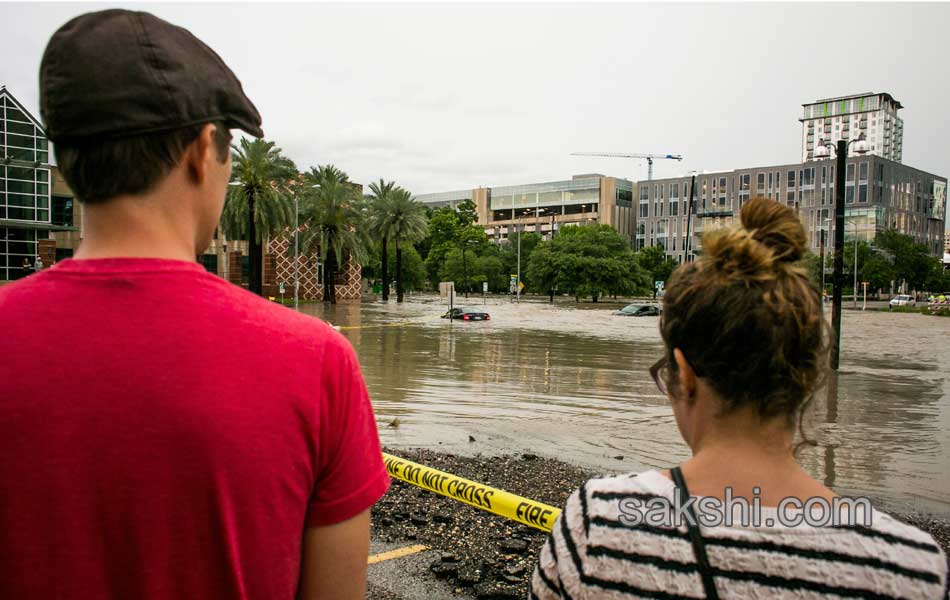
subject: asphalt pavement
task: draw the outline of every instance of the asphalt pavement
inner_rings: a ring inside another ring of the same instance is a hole
[[[447,581],[438,579],[430,572],[429,567],[433,562],[439,560],[442,554],[440,550],[417,550],[419,544],[404,541],[391,543],[381,540],[372,540],[370,551],[370,562],[377,561],[367,567],[367,600],[453,600],[475,597],[470,588],[455,587]],[[400,556],[400,551],[407,553]]]

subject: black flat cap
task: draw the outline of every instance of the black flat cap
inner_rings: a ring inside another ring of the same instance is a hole
[[[81,15],[71,20],[54,33],[45,50],[40,67],[40,111],[51,141],[116,138],[145,133],[166,131],[210,121],[222,121],[230,128],[241,129],[256,137],[263,137],[260,114],[245,94],[239,80],[214,51],[187,30],[171,24],[148,13],[123,10],[108,10]]]

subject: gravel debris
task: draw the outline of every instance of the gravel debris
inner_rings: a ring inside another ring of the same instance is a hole
[[[390,490],[372,509],[373,533],[389,542],[408,541],[424,544],[441,552],[440,558],[431,564],[430,571],[437,577],[451,580],[460,595],[485,599],[524,598],[540,549],[547,537],[546,533],[486,512],[465,504],[393,479]],[[603,475],[559,461],[531,454],[500,456],[461,456],[425,449],[400,449],[383,450],[406,459],[560,508],[572,492],[591,477]],[[930,533],[946,553],[950,555],[950,518],[888,511],[892,516]],[[388,598],[385,594],[373,595],[369,589],[366,598]]]

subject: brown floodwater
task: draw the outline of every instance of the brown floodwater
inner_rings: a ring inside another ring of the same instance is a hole
[[[373,402],[383,444],[392,447],[425,447],[460,453],[490,455],[527,451],[606,472],[634,471],[669,466],[688,457],[689,450],[679,436],[667,399],[660,394],[646,370],[662,353],[656,317],[618,317],[604,307],[580,307],[491,299],[484,305],[492,317],[488,322],[450,322],[439,317],[447,308],[429,295],[400,305],[375,303],[301,306],[301,310],[337,324],[357,350]],[[840,493],[869,495],[892,509],[950,514],[950,319],[883,312],[844,311],[841,370],[828,389],[820,391],[806,415],[805,430],[818,446],[801,450],[800,459],[810,473]],[[474,298],[462,305],[483,306],[483,300]]]

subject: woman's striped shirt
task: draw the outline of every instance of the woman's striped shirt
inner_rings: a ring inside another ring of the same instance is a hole
[[[948,566],[945,555],[930,535],[874,510],[870,526],[801,527],[701,527],[716,588],[720,598],[803,598],[948,599]],[[530,599],[629,599],[633,598],[694,599],[706,597],[685,523],[675,527],[644,524],[630,525],[621,520],[620,503],[624,498],[635,498],[643,502],[660,497],[672,502],[676,489],[674,483],[655,470],[643,473],[590,480],[571,495],[542,551],[530,585]]]

